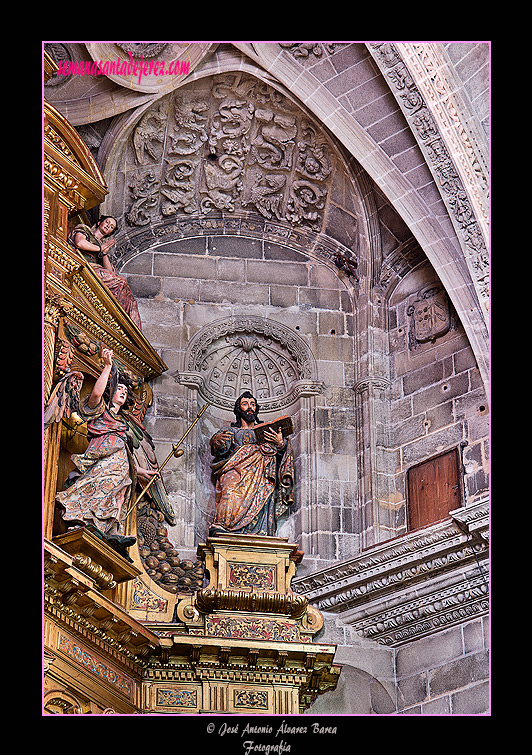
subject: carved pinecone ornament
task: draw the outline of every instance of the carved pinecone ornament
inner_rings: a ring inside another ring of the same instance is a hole
[[[148,506],[139,513],[137,525],[137,541],[141,560],[147,574],[164,589],[172,593],[192,593],[202,588],[204,576],[204,566],[202,562],[185,559],[180,559],[179,554],[167,537],[167,530],[164,524],[164,518],[163,514]]]

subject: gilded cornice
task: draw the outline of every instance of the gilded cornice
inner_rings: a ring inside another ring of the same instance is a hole
[[[44,134],[45,155],[50,149],[50,153],[61,157],[61,162],[64,166],[76,171],[82,176],[88,186],[94,190],[101,202],[107,193],[107,187],[103,175],[89,150],[73,126],[49,103],[45,99],[44,104],[45,123]]]
[[[110,575],[106,574],[89,560],[70,555],[50,542],[45,541],[44,569],[45,587],[45,613],[52,622],[92,644],[95,648],[99,648],[133,672],[139,673],[146,656],[158,647],[159,641],[156,635],[132,618],[122,609],[99,592],[102,580],[107,583],[105,589],[109,589],[108,583]]]
[[[43,52],[43,74],[45,83],[50,79],[53,74],[57,72],[58,67],[55,61],[45,49]]]
[[[152,657],[148,663],[143,675],[146,698],[152,701],[149,709],[160,709],[161,705],[155,702],[157,691],[163,690],[169,693],[174,685],[193,694],[194,686],[203,684],[207,686],[244,684],[249,685],[259,685],[259,694],[266,696],[267,685],[282,685],[288,687],[283,694],[290,695],[289,688],[298,690],[299,710],[290,712],[303,712],[311,703],[316,696],[336,687],[340,673],[340,666],[333,664],[334,646],[318,644],[276,642],[272,641],[266,643],[232,638],[228,643],[215,638],[180,635],[167,629],[168,625],[152,626],[160,637],[161,647],[160,657]],[[252,712],[266,712],[258,709]]]
[[[88,149],[75,130],[46,100],[44,106],[45,123],[44,128],[44,181],[58,193],[71,211],[82,209],[87,210],[101,203],[108,192],[105,182],[99,169]]]
[[[59,296],[68,310],[65,315],[69,320],[77,324],[89,335],[105,344],[115,352],[117,358],[146,380],[156,377],[166,370],[166,366],[145,337],[126,314],[95,274],[92,269],[79,255],[56,240],[51,240],[48,249],[48,255],[58,271],[64,271],[64,282],[59,281],[60,274],[54,281],[52,275],[48,276],[48,296],[50,301]]]
[[[87,313],[84,307],[74,305],[69,313],[69,319],[76,323],[85,331],[96,339],[112,349],[116,356],[128,366],[136,373],[141,375],[144,379],[149,380],[160,375],[166,369],[165,364],[160,368],[137,355],[136,350],[129,344],[125,343],[118,333],[116,334],[110,331],[103,323],[99,324],[94,318],[91,313]]]

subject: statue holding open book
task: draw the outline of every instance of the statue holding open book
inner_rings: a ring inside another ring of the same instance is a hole
[[[233,409],[237,421],[215,433],[210,442],[213,459],[212,469],[216,478],[215,499],[215,516],[209,532],[210,536],[230,533],[242,534],[275,535],[279,518],[293,503],[294,461],[289,436],[293,431],[290,417],[285,416],[271,422],[259,423],[259,407],[254,396],[249,392],[244,392],[237,400]]]

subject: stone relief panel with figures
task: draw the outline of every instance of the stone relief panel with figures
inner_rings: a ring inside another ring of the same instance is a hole
[[[265,83],[247,74],[232,73],[218,76],[200,83],[194,81],[194,89],[186,86],[149,108],[138,121],[131,136],[127,166],[125,218],[128,226],[141,227],[161,218],[181,214],[246,211],[258,213],[268,220],[284,221],[318,231],[322,229],[325,208],[333,172],[333,152],[325,136],[290,99]]]

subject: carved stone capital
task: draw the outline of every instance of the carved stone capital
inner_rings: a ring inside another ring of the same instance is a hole
[[[391,387],[391,382],[387,378],[381,377],[372,377],[366,376],[358,380],[353,387],[353,389],[357,395],[360,395],[372,388],[376,388],[384,391]]]

